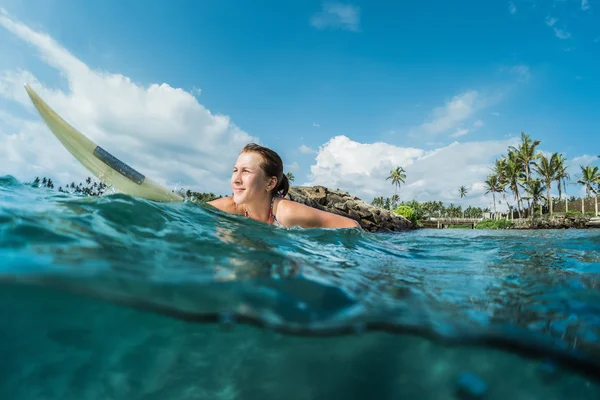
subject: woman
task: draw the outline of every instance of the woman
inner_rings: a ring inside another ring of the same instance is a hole
[[[288,179],[283,173],[283,162],[277,153],[272,150],[254,143],[250,143],[243,148],[233,169],[231,180],[233,195],[207,202],[213,206],[228,213],[237,214],[242,214],[250,218],[278,226],[288,227],[297,226],[305,228],[355,228],[360,226],[357,222],[349,218],[323,211],[282,198],[287,194],[289,187]]]

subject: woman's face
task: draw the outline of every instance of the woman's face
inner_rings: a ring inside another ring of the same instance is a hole
[[[250,202],[267,194],[267,189],[272,189],[272,180],[268,178],[260,166],[262,158],[259,154],[252,152],[244,152],[239,155],[233,170],[231,181],[234,202],[237,204],[242,204]]]

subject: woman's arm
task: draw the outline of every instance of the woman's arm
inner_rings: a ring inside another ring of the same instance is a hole
[[[278,205],[276,218],[283,226],[299,226],[305,228],[360,228],[360,224],[356,220],[339,215],[307,206],[303,204],[287,200],[281,200]]]

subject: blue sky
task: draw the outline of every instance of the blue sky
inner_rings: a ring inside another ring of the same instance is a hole
[[[600,77],[600,0],[437,1],[432,2],[202,1],[155,2],[2,1],[5,30],[0,28],[0,71],[0,135],[11,136],[11,163],[2,168],[24,180],[37,170],[51,170],[65,180],[85,175],[41,127],[32,128],[26,122],[39,122],[19,90],[18,80],[33,81],[43,97],[75,126],[113,151],[163,183],[226,193],[230,166],[245,139],[255,139],[281,153],[297,184],[321,184],[350,191],[369,201],[376,195],[391,195],[395,189],[384,179],[391,166],[404,165],[409,175],[400,196],[422,200],[436,199],[463,204],[485,204],[481,184],[492,162],[524,131],[542,142],[541,151],[562,151],[575,165],[593,163],[600,152]],[[158,115],[148,107],[111,109],[114,99],[124,99],[128,92],[142,105],[146,96],[158,96],[172,114]],[[470,187],[469,199],[458,199],[459,185]],[[83,73],[71,66],[80,62],[92,71]],[[47,157],[31,150],[37,145],[51,153]],[[190,150],[189,158],[176,155],[184,148]],[[153,85],[169,94],[151,94]],[[23,28],[49,39],[34,38]],[[144,119],[155,131],[145,132]],[[190,142],[201,151],[192,155]],[[216,120],[216,115],[226,116],[228,121]],[[580,194],[575,186],[568,193]],[[168,166],[164,158],[175,159]]]

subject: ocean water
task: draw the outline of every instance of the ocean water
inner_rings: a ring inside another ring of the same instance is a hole
[[[27,185],[7,175],[0,179],[0,399],[320,399],[453,399],[458,398],[515,399],[600,399],[600,230],[494,231],[466,230],[423,230],[401,233],[369,233],[356,230],[279,229],[192,203],[160,204],[115,194],[98,197],[82,197]]]

